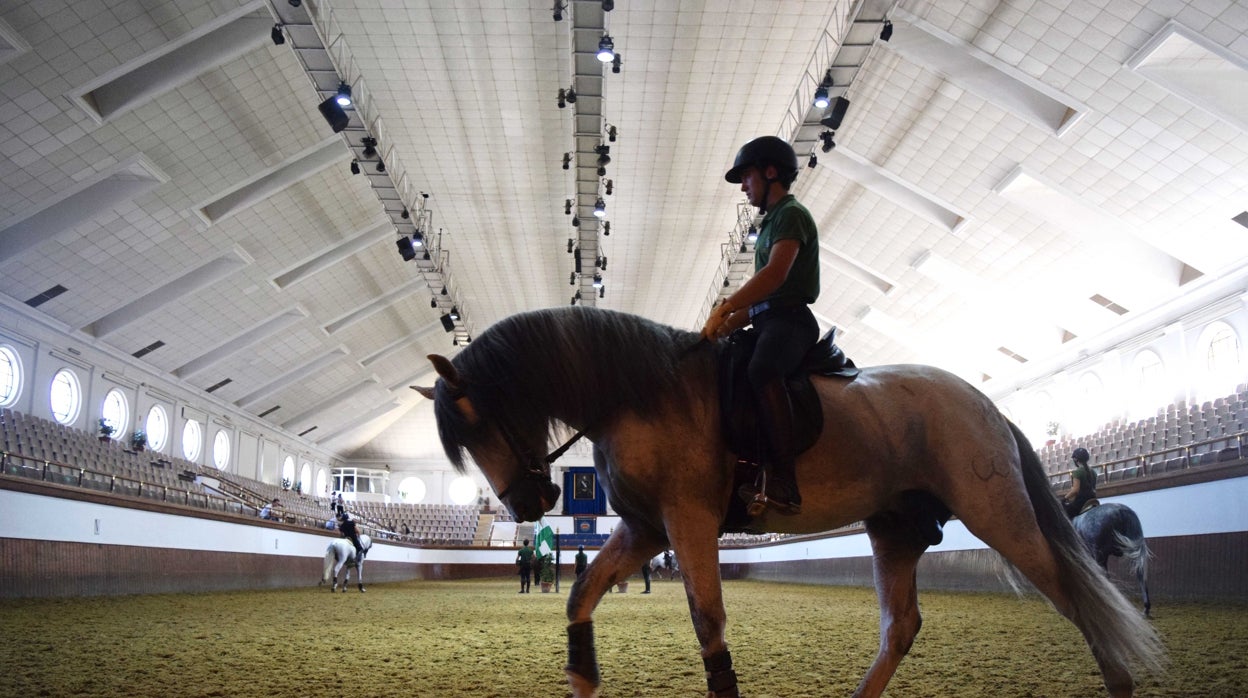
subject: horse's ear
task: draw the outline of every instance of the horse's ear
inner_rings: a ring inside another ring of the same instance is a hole
[[[458,390],[460,381],[459,374],[450,360],[443,356],[435,354],[431,354],[427,356],[437,372],[452,390]]]
[[[431,401],[435,399],[435,387],[417,386],[408,386],[417,392],[425,398]]]

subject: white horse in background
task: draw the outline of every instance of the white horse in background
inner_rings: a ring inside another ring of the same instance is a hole
[[[339,583],[338,575],[342,570],[342,592],[346,592],[351,568],[356,569],[357,584],[360,592],[365,592],[362,575],[363,560],[371,548],[372,540],[370,536],[361,534],[359,538],[365,555],[357,560],[354,546],[349,540],[342,538],[332,541],[327,547],[324,559],[323,577],[318,585],[332,580],[331,593],[337,591]]]

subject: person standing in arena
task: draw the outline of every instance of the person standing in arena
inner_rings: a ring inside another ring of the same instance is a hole
[[[755,274],[732,295],[713,308],[700,334],[706,339],[715,340],[752,323],[757,333],[756,347],[748,365],[748,376],[755,398],[770,458],[764,465],[763,486],[743,484],[740,495],[748,501],[770,507],[784,515],[800,514],[801,498],[795,477],[794,416],[784,381],[818,339],[819,327],[809,307],[820,293],[818,228],[809,212],[789,191],[799,169],[796,154],[788,141],[770,135],[754,139],[742,146],[725,178],[729,183],[740,184],[749,201],[763,216],[755,246]]]
[[[523,544],[518,553],[515,562],[518,568],[518,572],[520,577],[520,591],[517,593],[530,593],[531,580],[532,576],[532,568],[535,552],[528,539],[524,539]]]
[[[584,545],[578,546],[578,551],[575,557],[575,574],[578,579],[581,577],[587,567],[587,556],[584,550]]]

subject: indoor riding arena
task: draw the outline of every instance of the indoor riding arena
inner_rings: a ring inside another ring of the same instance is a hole
[[[1248,3],[1228,0],[9,0],[0,4],[0,697],[631,697],[1248,697]]]

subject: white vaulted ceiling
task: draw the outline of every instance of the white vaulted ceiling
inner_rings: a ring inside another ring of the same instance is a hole
[[[18,304],[64,286],[36,311],[125,355],[163,341],[141,358],[155,370],[187,382],[289,431],[351,459],[399,460],[440,453],[429,405],[406,386],[429,379],[426,354],[457,352],[438,318],[452,302],[462,312],[465,338],[514,312],[567,304],[579,288],[586,302],[694,330],[723,286],[725,262],[736,250],[741,192],[721,179],[741,142],[771,133],[796,142],[804,166],[795,189],[819,224],[824,267],[818,317],[843,329],[843,346],[859,364],[922,362],[950,367],[994,395],[1143,328],[1248,288],[1248,7],[1224,0],[990,1],[620,0],[605,14],[600,3],[572,0],[554,22],[551,0],[305,0],[298,9],[280,0],[30,0],[0,3],[0,292]],[[317,107],[341,77],[351,84],[359,109],[352,123],[377,137],[387,173],[362,156],[357,135],[334,134]],[[397,252],[396,211],[407,206],[441,247],[435,277]],[[810,95],[834,65],[833,93],[851,101],[831,151],[823,151]],[[622,59],[620,72],[578,77],[577,43],[604,25]],[[609,236],[596,232],[585,204],[602,192],[587,151],[605,139],[606,123],[617,128],[607,167]],[[589,287],[593,258],[575,286],[568,239],[609,259],[601,299]],[[394,187],[402,200],[384,204],[370,181]],[[560,109],[557,94],[576,85],[582,100]],[[565,200],[573,199],[584,226],[573,229]],[[278,20],[289,40],[276,46],[269,35]],[[877,40],[885,15],[894,23],[890,41]],[[445,284],[451,301],[430,307]],[[299,53],[310,40],[329,53]]]

